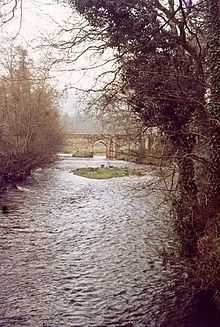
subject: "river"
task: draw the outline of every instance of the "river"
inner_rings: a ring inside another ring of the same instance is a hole
[[[187,312],[189,305],[185,290],[184,282],[188,277],[183,265],[167,265],[160,253],[163,246],[173,246],[167,204],[163,202],[163,196],[159,190],[152,191],[149,186],[155,178],[150,175],[142,177],[127,177],[104,180],[93,180],[75,176],[70,169],[89,166],[97,167],[101,164],[120,166],[135,165],[131,163],[98,159],[76,159],[69,157],[63,157],[58,161],[43,169],[38,169],[15,189],[11,188],[0,198],[1,206],[8,205],[9,213],[0,213],[0,263],[0,327],[20,327],[24,326],[35,327],[91,327],[120,326],[124,327],[169,326],[201,326],[186,322]]]

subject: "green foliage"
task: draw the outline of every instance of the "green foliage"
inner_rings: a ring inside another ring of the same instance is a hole
[[[73,4],[80,13],[85,16],[88,21],[94,26],[98,28],[105,28],[107,32],[108,41],[110,46],[120,46],[127,42],[130,43],[137,43],[137,39],[141,40],[143,36],[143,32],[147,26],[149,30],[152,31],[153,24],[152,23],[153,19],[152,10],[152,1],[122,0],[119,1],[115,0],[110,1],[106,0],[85,0],[81,1],[77,0],[68,1]]]
[[[209,219],[205,229],[204,235],[199,238],[198,243],[198,254],[196,262],[196,267],[193,268],[197,273],[197,277],[199,281],[201,289],[205,289],[212,290],[212,293],[215,300],[220,309],[220,257],[220,217],[218,213],[215,218],[211,220]]]
[[[218,0],[211,1],[207,1],[207,15],[206,20],[207,24],[206,28],[207,34],[207,44],[208,42],[207,50],[208,54],[207,59],[208,67],[210,72],[209,81],[209,102],[207,107],[212,123],[210,131],[210,148],[211,158],[213,169],[211,176],[211,180],[210,201],[210,206],[220,211],[220,128],[219,124],[220,118],[220,54],[220,43],[219,39],[220,31],[220,4]]]
[[[85,16],[91,24],[99,30],[104,30],[103,36],[107,46],[117,49],[118,61],[122,68],[122,92],[127,93],[129,103],[144,123],[148,126],[158,126],[164,130],[172,133],[181,129],[183,125],[187,124],[198,106],[198,90],[201,86],[196,65],[192,58],[187,52],[183,50],[176,34],[167,26],[163,28],[160,16],[157,14],[158,8],[153,1],[122,0],[118,1],[103,1],[91,0],[79,1],[71,1],[79,12]]]

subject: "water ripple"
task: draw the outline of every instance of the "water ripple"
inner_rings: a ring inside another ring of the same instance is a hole
[[[73,175],[69,171],[75,167],[97,165],[97,162],[89,160],[76,160],[68,158],[46,169],[39,170],[21,186],[20,190],[10,190],[0,201],[9,207],[9,214],[0,216],[0,260],[1,264],[0,305],[0,326],[61,327],[91,327],[120,326],[125,327],[166,326],[167,317],[178,317],[182,313],[175,307],[177,300],[175,283],[181,278],[181,269],[164,267],[162,258],[157,255],[163,241],[168,238],[168,218],[166,204],[156,208],[161,199],[146,188],[146,183],[151,177],[113,179],[100,181],[89,180]],[[112,162],[116,165],[121,165],[121,162]]]

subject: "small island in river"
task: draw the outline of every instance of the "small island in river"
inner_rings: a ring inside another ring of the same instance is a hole
[[[72,170],[71,172],[78,176],[94,179],[107,179],[116,177],[135,176],[143,176],[150,172],[149,171],[149,170],[145,168],[140,168],[122,167],[106,166],[102,165],[99,167],[92,168],[94,167],[92,167],[80,168]]]

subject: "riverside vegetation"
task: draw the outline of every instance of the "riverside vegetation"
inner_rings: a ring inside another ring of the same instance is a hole
[[[4,49],[4,54],[2,54],[2,73],[0,77],[0,181],[2,187],[6,183],[22,179],[35,168],[52,161],[56,158],[56,153],[61,149],[62,139],[62,130],[60,122],[58,104],[58,99],[56,91],[47,83],[46,72],[38,71],[33,62],[28,56],[27,51],[20,47]]]

